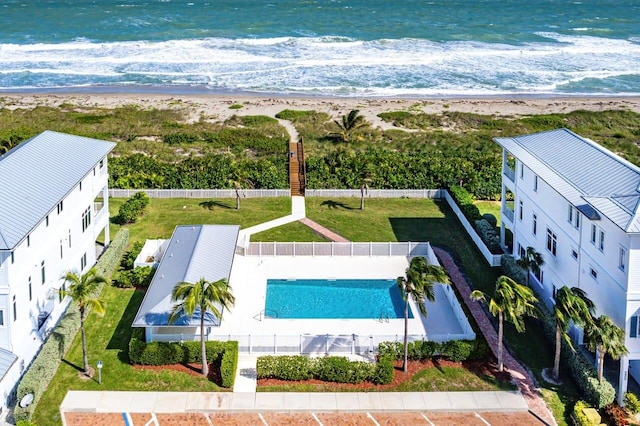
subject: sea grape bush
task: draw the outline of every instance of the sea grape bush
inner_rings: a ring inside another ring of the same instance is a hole
[[[148,196],[143,192],[137,192],[124,203],[120,206],[117,218],[118,223],[123,224],[128,224],[135,223],[139,217],[143,214],[145,209],[149,202]]]

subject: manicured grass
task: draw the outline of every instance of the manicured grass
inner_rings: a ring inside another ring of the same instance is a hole
[[[128,345],[132,329],[131,324],[143,297],[143,292],[139,291],[117,289],[106,285],[101,296],[107,307],[105,316],[101,318],[91,313],[86,321],[87,343],[90,365],[95,367],[98,360],[103,361],[102,384],[98,384],[96,375],[93,380],[81,380],[77,374],[82,365],[82,353],[80,333],[77,334],[69,351],[63,359],[49,387],[37,406],[33,420],[40,426],[61,424],[59,407],[68,390],[92,390],[185,391],[219,391],[220,387],[207,379],[169,370],[154,371],[137,369],[128,363]]]
[[[435,391],[444,392],[467,391],[491,391],[512,390],[516,389],[514,385],[500,382],[490,376],[476,374],[462,367],[452,366],[439,366],[431,368],[427,368],[418,372],[409,380],[397,386],[391,388],[387,387],[379,388],[383,392],[430,392]],[[259,387],[257,391],[264,392],[353,392],[364,391],[359,388],[340,388],[330,383],[322,384],[298,384],[263,386]],[[379,391],[375,388],[367,388],[366,391]]]
[[[245,228],[290,214],[291,210],[291,200],[287,197],[278,197],[276,198],[259,198],[241,199],[241,210],[235,210],[235,199],[162,199],[152,198],[142,217],[134,224],[126,225],[130,230],[130,241],[143,241],[147,239],[162,238],[170,238],[176,225],[209,224],[237,224]],[[110,214],[112,218],[116,216],[119,208],[127,199],[121,198],[110,198]],[[112,223],[110,229],[111,235],[115,235],[120,226]]]
[[[501,216],[500,207],[502,202],[498,201],[479,200],[474,203],[478,208],[481,214],[490,213],[496,217],[498,226],[500,226]]]
[[[294,222],[258,233],[251,236],[251,242],[274,242],[327,242],[328,240],[315,232],[305,225],[299,222]]]

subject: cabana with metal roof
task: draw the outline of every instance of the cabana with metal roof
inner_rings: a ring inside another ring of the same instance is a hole
[[[178,341],[199,339],[200,313],[197,309],[192,317],[182,316],[174,324],[169,324],[169,316],[175,303],[171,299],[171,293],[176,284],[180,282],[194,283],[203,278],[211,282],[229,278],[231,271],[239,230],[239,225],[185,225],[176,227],[135,318],[132,327],[145,327],[147,341]],[[204,323],[207,328],[220,325],[220,320],[210,313],[206,313]]]

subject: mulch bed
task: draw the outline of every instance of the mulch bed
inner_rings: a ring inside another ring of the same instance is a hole
[[[431,360],[409,361],[407,375],[402,370],[402,361],[396,361],[393,381],[389,384],[383,385],[378,385],[368,382],[364,382],[359,384],[339,383],[331,383],[331,387],[340,390],[374,390],[379,391],[390,390],[411,379],[415,374],[424,369],[432,368],[451,367],[460,367],[478,375],[494,376],[497,380],[508,383],[511,379],[509,372],[498,372],[496,363],[488,361],[473,361],[457,362],[440,359]],[[291,381],[276,379],[258,379],[258,387],[267,386],[274,386],[300,384],[316,385],[321,386],[329,383],[320,380],[314,379],[299,381]]]

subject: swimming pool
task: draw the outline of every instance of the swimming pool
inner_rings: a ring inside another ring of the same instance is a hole
[[[267,284],[265,307],[265,316],[272,318],[305,319],[383,319],[404,318],[404,304],[395,280],[381,280],[345,279],[333,280],[311,279],[294,280],[268,279]],[[410,308],[408,317],[413,318]]]

